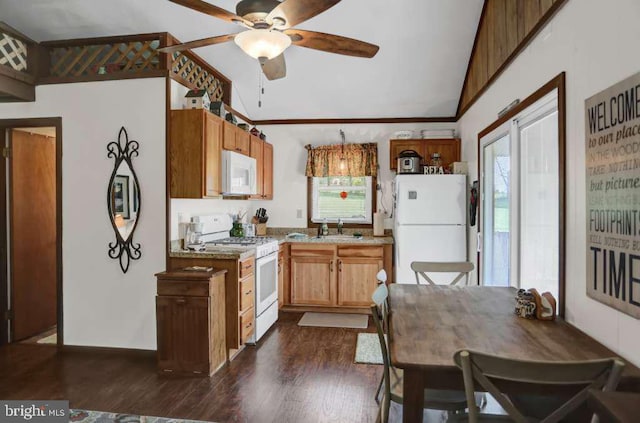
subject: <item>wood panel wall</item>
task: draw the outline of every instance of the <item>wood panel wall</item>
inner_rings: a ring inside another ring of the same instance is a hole
[[[460,118],[466,111],[482,94],[509,64],[526,46],[552,16],[556,13],[567,0],[486,0],[484,5],[458,106],[457,117]]]

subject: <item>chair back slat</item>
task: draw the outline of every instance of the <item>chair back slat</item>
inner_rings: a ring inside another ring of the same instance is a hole
[[[430,285],[436,285],[435,281],[429,277],[428,273],[457,273],[457,275],[450,283],[450,285],[455,285],[464,277],[474,270],[474,265],[470,262],[427,262],[415,261],[411,263],[411,267],[415,274],[416,278],[416,283],[420,285],[420,277],[424,278]]]
[[[484,389],[491,393],[514,421],[519,422],[529,421],[496,386],[492,381],[501,380],[542,385],[585,386],[579,392],[548,416],[540,422],[555,423],[560,421],[579,406],[586,401],[588,389],[614,390],[619,380],[624,364],[619,358],[612,358],[584,361],[562,362],[527,361],[501,357],[468,350],[459,350],[454,355],[454,362],[462,369],[465,383],[465,390],[474,390],[474,380],[478,382]],[[477,419],[477,413],[470,413],[470,422],[475,423]]]

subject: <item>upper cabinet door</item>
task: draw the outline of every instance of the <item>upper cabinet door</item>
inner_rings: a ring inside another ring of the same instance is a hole
[[[250,148],[251,144],[250,139],[251,135],[246,131],[236,126],[235,145],[235,150],[240,153],[249,156],[250,154]]]
[[[223,147],[226,150],[236,151],[236,131],[237,127],[230,123],[225,121],[224,124]]]
[[[250,154],[252,158],[256,159],[257,187],[257,193],[250,198],[263,199],[263,148],[264,142],[259,138],[255,136],[251,135],[250,138]]]
[[[206,114],[205,121],[205,189],[204,196],[218,196],[222,194],[221,155],[221,151],[223,135],[223,121],[211,114]]]
[[[273,145],[264,141],[263,148],[263,198],[269,200],[273,199]]]

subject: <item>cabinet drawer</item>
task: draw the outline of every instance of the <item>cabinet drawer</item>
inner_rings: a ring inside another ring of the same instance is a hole
[[[295,243],[291,245],[290,254],[292,256],[317,257],[333,257],[335,254],[336,246],[330,244],[316,245],[305,243]]]
[[[210,291],[211,289],[209,280],[191,281],[164,280],[160,279],[157,282],[157,295],[164,296],[179,296],[202,297],[206,297],[210,295]]]
[[[255,309],[251,308],[241,315],[239,319],[240,323],[240,335],[241,343],[245,344],[249,337],[253,334],[255,329],[254,324],[254,310]]]
[[[383,258],[383,246],[338,246],[338,257],[364,257]]]
[[[239,303],[240,308],[238,312],[243,313],[250,308],[254,306],[255,299],[254,284],[254,278],[252,277],[247,278],[247,279],[240,281],[240,294]]]
[[[248,276],[253,274],[254,272],[255,263],[255,259],[252,257],[239,262],[239,278],[242,279],[246,278]]]

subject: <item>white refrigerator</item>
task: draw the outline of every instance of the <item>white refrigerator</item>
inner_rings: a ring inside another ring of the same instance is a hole
[[[395,181],[394,244],[395,254],[395,283],[416,284],[415,275],[410,266],[413,261],[455,262],[467,260],[467,235],[466,218],[467,212],[466,175],[426,175],[407,174],[396,176]],[[436,283],[448,284],[457,274],[429,274]],[[420,283],[427,283],[422,279]]]

